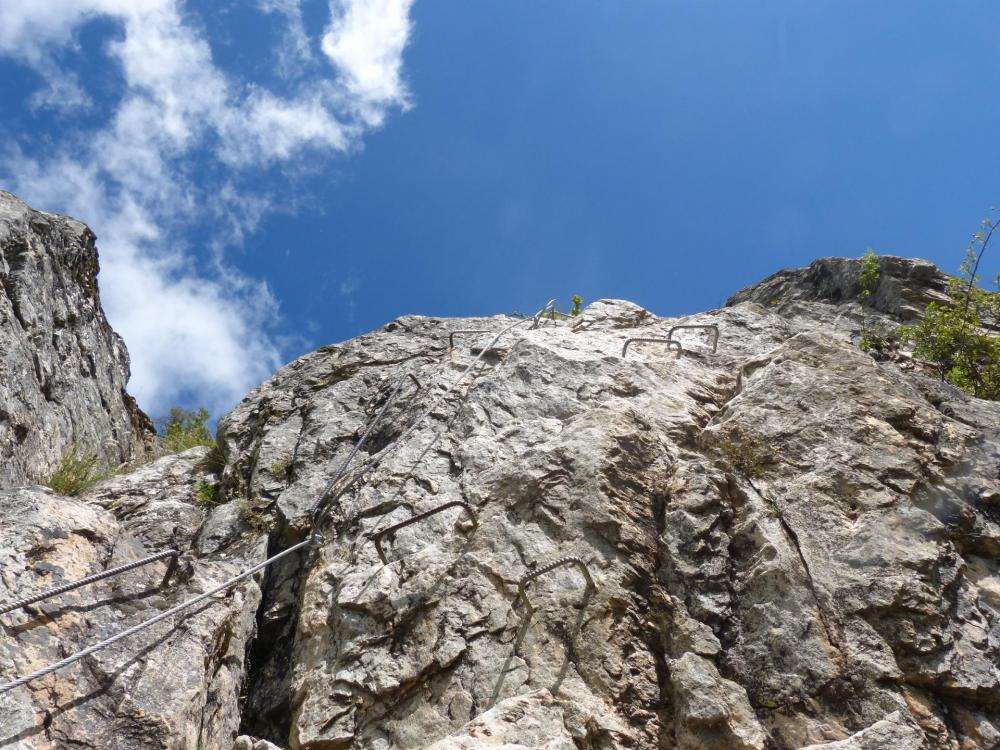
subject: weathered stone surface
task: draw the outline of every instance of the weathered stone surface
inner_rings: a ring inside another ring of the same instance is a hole
[[[238,737],[234,745],[233,750],[282,750],[268,740],[260,740],[244,735]]]
[[[895,750],[920,750],[925,747],[925,738],[921,731],[905,721],[903,714],[897,711],[892,713],[884,720],[878,722],[844,740],[807,746],[801,750],[884,750],[888,748]]]
[[[730,306],[751,301],[774,309],[789,317],[810,317],[809,312],[823,312],[809,303],[821,303],[842,310],[845,306],[857,307],[860,288],[861,263],[857,258],[820,258],[804,268],[781,270],[763,281],[732,296],[726,303]],[[878,256],[880,277],[878,287],[866,304],[872,309],[902,321],[915,321],[930,302],[948,302],[946,290],[949,276],[927,261],[890,256]]]
[[[510,698],[543,690],[579,718],[573,738],[579,747],[798,747],[848,738],[897,712],[943,747],[985,747],[1000,718],[997,519],[989,500],[998,489],[1000,406],[969,398],[947,385],[872,359],[850,343],[858,323],[845,311],[858,303],[792,277],[782,288],[795,307],[746,302],[682,320],[659,318],[628,303],[601,300],[574,322],[513,330],[444,403],[434,400],[471,362],[487,334],[446,351],[448,330],[505,327],[510,318],[455,321],[406,317],[368,336],[312,353],[285,368],[224,419],[220,432],[230,455],[226,485],[281,522],[291,540],[304,534],[308,508],[407,370],[418,376],[389,407],[344,491],[331,502],[322,527],[327,541],[310,569],[276,574],[265,596],[261,648],[250,692],[247,728],[291,748],[416,748],[461,735],[463,725]],[[938,295],[941,275],[891,259],[881,301],[886,319],[904,319],[909,305]],[[717,355],[699,331],[682,331],[685,353],[677,359],[660,344],[634,344],[623,360],[621,347],[628,336],[661,336],[677,322],[720,325],[722,336]],[[574,567],[561,568],[531,584],[532,619],[515,597],[517,580],[536,566],[568,554],[586,561],[599,588],[589,595]],[[380,563],[370,536],[389,525],[456,499],[477,509],[476,529],[454,508],[385,539],[388,565]],[[406,430],[432,404],[431,414]]]
[[[519,750],[523,748],[536,748],[540,750],[576,750],[577,746],[567,728],[567,719],[559,703],[545,689],[533,693],[507,699],[464,726],[453,736],[430,745],[426,750],[477,750],[489,748],[500,750]]]
[[[675,707],[676,737],[677,748],[705,749],[764,750],[766,737],[749,703],[745,690],[735,683],[722,678],[712,662],[688,651],[680,658],[669,662],[671,685]]]
[[[19,750],[93,735],[122,750],[159,747],[256,748],[264,741],[288,750],[717,748],[900,747],[984,750],[1000,743],[1000,404],[975,400],[903,363],[876,361],[856,348],[855,261],[823,260],[816,271],[787,272],[719,310],[681,319],[663,318],[623,301],[601,300],[573,320],[515,327],[477,362],[478,349],[516,318],[452,320],[407,316],[363,337],[300,357],[251,394],[220,423],[222,506],[199,508],[198,489],[217,479],[198,468],[203,449],[161,460],[70,501],[35,488],[0,495],[0,502],[42,509],[3,517],[4,586],[38,583],[22,573],[39,558],[61,577],[93,569],[115,540],[131,557],[169,543],[185,551],[178,592],[88,610],[83,619],[17,631],[30,614],[18,612],[0,649],[0,671],[6,678],[59,655],[56,638],[71,647],[144,617],[159,599],[191,595],[265,555],[287,547],[306,536],[313,504],[383,407],[386,414],[322,509],[320,549],[273,565],[259,599],[253,583],[198,615],[199,624],[150,634],[149,649],[114,680],[107,677],[134,651],[122,648],[97,672],[87,662],[57,681],[0,699],[2,715],[22,723]],[[899,322],[941,291],[943,276],[919,263],[888,258],[877,299],[883,321]],[[682,356],[657,343],[622,344],[630,337],[664,336],[675,323],[718,324],[722,336],[715,354],[704,331],[681,330]],[[456,500],[475,511],[476,525],[456,506],[383,537],[384,565],[372,538],[387,527]],[[592,591],[575,565],[563,565],[534,580],[519,601],[518,583],[526,574],[567,555],[584,561],[596,585]],[[78,546],[70,554],[38,542],[48,526]],[[461,336],[449,351],[448,332],[473,328],[492,332]],[[105,691],[74,703],[80,691]]]
[[[206,449],[197,449],[159,460],[131,476],[113,478],[80,499],[65,498],[38,486],[0,492],[0,602],[8,601],[147,556],[171,542],[186,554],[172,582],[160,589],[167,563],[159,562],[1,616],[4,633],[0,643],[0,674],[5,681],[35,670],[152,617],[230,577],[264,554],[263,540],[246,536],[226,553],[201,556],[191,543],[207,512],[196,506],[196,482],[211,478],[194,468]],[[255,632],[254,620],[261,592],[252,580],[62,670],[0,696],[0,747],[24,750],[90,747],[111,750],[231,750],[241,718],[236,708],[242,682],[246,644]]]
[[[11,487],[38,480],[51,473],[71,446],[77,445],[112,467],[142,456],[152,437],[151,424],[124,389],[129,376],[129,358],[120,337],[111,330],[101,308],[97,284],[98,262],[94,236],[86,226],[69,218],[32,210],[14,196],[0,190],[0,487]]]

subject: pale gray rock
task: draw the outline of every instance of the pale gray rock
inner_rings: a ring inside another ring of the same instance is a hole
[[[249,736],[243,735],[238,737],[234,745],[233,750],[281,750],[281,748],[266,740],[258,740]]]
[[[726,308],[682,318],[661,318],[626,301],[598,300],[572,321],[521,322],[485,353],[481,348],[517,317],[458,320],[406,316],[368,335],[310,353],[281,369],[220,421],[219,440],[227,464],[218,478],[202,468],[204,448],[166,458],[104,483],[72,502],[35,487],[0,495],[0,503],[20,509],[2,519],[0,583],[12,591],[96,569],[113,549],[130,559],[169,543],[185,552],[175,591],[156,592],[153,569],[115,585],[144,596],[68,616],[54,609],[43,626],[27,627],[31,613],[15,612],[0,650],[0,674],[8,678],[217,581],[306,537],[314,504],[383,407],[385,416],[319,510],[320,548],[278,562],[255,584],[249,582],[187,622],[152,633],[140,652],[123,647],[52,681],[0,700],[19,750],[90,738],[93,746],[132,750],[171,747],[312,750],[434,750],[506,748],[671,750],[677,748],[911,747],[986,750],[1000,743],[1000,405],[973,399],[902,360],[877,361],[857,348],[856,262],[834,259],[810,271],[787,272],[743,293]],[[886,324],[907,321],[925,301],[940,298],[945,278],[922,262],[885,259],[876,312]],[[664,337],[675,324],[718,325],[718,353],[705,330],[681,330],[682,356],[655,342],[622,346],[631,337]],[[467,504],[476,520],[455,506],[382,537],[383,564],[373,539],[389,527],[454,501]],[[586,564],[594,589],[575,565],[557,566],[516,595],[522,577],[568,555]],[[201,508],[199,488],[218,480],[222,505]],[[82,609],[92,604],[74,594],[65,602]]]
[[[521,696],[509,698],[462,727],[455,735],[427,746],[424,750],[520,750],[530,748],[541,750],[576,750],[577,746],[566,726],[567,719],[561,706],[547,691],[542,690]]]
[[[600,300],[573,321],[518,327],[478,364],[468,382],[435,404],[491,336],[463,337],[448,351],[448,331],[473,327],[498,332],[515,319],[437,320],[409,316],[367,336],[305,356],[256,390],[223,421],[219,433],[230,457],[224,484],[281,523],[289,540],[302,538],[311,504],[407,371],[420,382],[407,382],[329,503],[321,527],[327,541],[310,567],[276,573],[266,594],[244,727],[289,748],[418,748],[462,738],[462,727],[509,699],[543,690],[576,719],[566,724],[577,747],[793,747],[842,740],[896,713],[944,746],[983,748],[998,722],[997,517],[990,499],[999,488],[1000,409],[892,362],[877,362],[852,344],[856,321],[842,312],[858,302],[792,278],[782,286],[794,309],[748,301],[688,318],[665,320],[623,301]],[[940,294],[942,275],[893,259],[880,300],[885,320],[906,320],[910,307]],[[586,561],[598,588],[588,593],[576,568],[563,566],[531,584],[532,618],[515,598],[518,580],[534,567],[569,554]],[[659,344],[636,343],[621,357],[626,337],[664,336],[677,323],[719,325],[722,337],[715,355],[706,331],[680,331],[685,350],[680,359]],[[456,507],[384,538],[387,565],[376,556],[373,533],[456,499],[476,509],[478,528]]]
[[[167,563],[155,563],[0,616],[4,636],[0,641],[0,681],[11,680],[118,633],[216,585],[264,556],[263,540],[243,536],[242,545],[226,554],[202,556],[190,544],[206,512],[196,505],[195,482],[205,476],[194,467],[204,449],[161,459],[130,476],[112,478],[83,498],[64,498],[41,486],[0,491],[0,504],[6,510],[0,520],[0,603],[16,599],[159,552],[169,542],[186,554],[171,581],[162,586]],[[222,594],[52,674],[0,696],[0,747],[27,750],[89,746],[106,750],[231,750],[241,720],[237,706],[244,674],[246,648],[254,633],[260,590],[252,579]],[[150,488],[144,496],[138,489],[142,484]]]
[[[765,750],[766,736],[749,703],[745,689],[733,682],[722,678],[711,661],[689,652],[680,658],[669,663],[672,690],[675,708],[675,738],[677,748],[732,750]]]
[[[805,268],[781,270],[759,283],[738,292],[726,302],[730,306],[750,302],[772,307],[789,317],[797,317],[802,311],[819,310],[810,303],[820,303],[834,308],[857,307],[861,272],[860,259],[830,257],[818,259]],[[878,257],[880,277],[877,287],[866,304],[874,310],[903,321],[912,322],[919,318],[929,303],[948,301],[947,288],[949,276],[928,261],[883,255]]]
[[[0,191],[0,487],[11,487],[43,479],[55,469],[64,455],[75,445],[81,452],[97,455],[109,469],[142,457],[153,441],[152,425],[125,390],[129,374],[129,360],[124,344],[105,319],[97,286],[98,261],[94,234],[74,219],[32,210],[12,194]]]
[[[844,740],[807,746],[800,750],[885,750],[889,748],[893,750],[921,750],[926,747],[924,735],[920,730],[906,721],[902,712],[897,711],[882,720]]]

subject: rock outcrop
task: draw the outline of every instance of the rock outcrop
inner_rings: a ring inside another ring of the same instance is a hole
[[[125,390],[129,374],[129,360],[124,344],[105,319],[97,287],[98,260],[94,235],[86,226],[70,218],[34,211],[14,196],[0,190],[0,488],[22,485],[51,474],[65,454],[75,446],[113,468],[143,455],[153,436],[152,425]]]
[[[6,601],[121,565],[170,547],[186,551],[174,575],[165,582],[166,562],[155,563],[2,616],[6,637],[0,640],[0,671],[5,678],[28,673],[134,626],[240,572],[249,560],[262,559],[267,548],[263,537],[248,530],[238,554],[219,553],[207,530],[217,526],[197,504],[197,488],[210,477],[198,467],[208,449],[198,447],[182,454],[162,458],[130,476],[111,478],[90,494],[75,498],[64,498],[41,486],[0,491],[4,514],[0,521],[0,601]],[[90,747],[106,750],[231,748],[240,722],[238,706],[247,641],[252,636],[261,591],[252,579],[222,595],[68,667],[0,697],[0,747],[12,749]]]
[[[268,748],[373,750],[773,748],[996,748],[1000,737],[1000,404],[973,399],[906,363],[878,362],[857,349],[850,261],[823,261],[845,279],[819,283],[809,271],[787,272],[735,297],[727,307],[682,319],[662,318],[627,302],[602,299],[572,321],[524,322],[481,349],[517,319],[501,316],[463,321],[407,316],[365,336],[301,357],[258,388],[220,422],[217,476],[198,452],[166,458],[71,501],[33,487],[0,493],[0,504],[25,510],[0,522],[4,594],[100,569],[111,549],[130,560],[171,543],[186,552],[176,582],[158,590],[155,569],[118,583],[132,593],[106,588],[5,617],[0,674],[12,678],[173,603],[318,531],[324,536],[318,550],[287,556],[222,600],[38,683],[0,696],[0,722],[18,750],[69,746],[66,740],[119,750]],[[909,307],[941,292],[940,275],[920,263],[888,258],[877,298],[886,322],[910,319]],[[629,338],[664,337],[677,324],[719,327],[717,351],[709,330],[680,329],[683,352]],[[314,504],[369,430],[369,438],[313,518]],[[521,580],[565,558],[574,558],[534,578],[519,597]],[[202,488],[218,482],[218,504],[207,508]]]

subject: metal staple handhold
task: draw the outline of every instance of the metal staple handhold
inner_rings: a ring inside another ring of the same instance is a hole
[[[703,329],[711,331],[714,333],[712,346],[713,346],[712,352],[716,354],[719,338],[719,330],[718,325],[714,324],[701,325],[695,324],[684,324],[682,325],[676,325],[671,328],[668,333],[667,339],[671,341],[674,331],[681,329]]]
[[[464,329],[450,332],[449,335],[449,350],[454,349],[454,335],[465,334],[490,333],[490,329]]]
[[[658,337],[640,337],[638,338],[630,338],[625,341],[621,355],[624,359],[628,348],[631,343],[643,342],[658,343],[667,343],[668,349],[676,348],[678,359],[681,355],[683,348],[679,341]]]
[[[545,317],[545,313],[553,311],[555,309],[555,305],[558,300],[553,298],[532,318],[533,322],[530,329],[534,329],[539,326],[539,322]]]
[[[384,566],[388,564],[381,545],[381,538],[407,526],[418,522],[452,507],[462,507],[472,520],[473,528],[478,527],[478,521],[475,513],[469,504],[463,501],[452,501],[425,512],[412,517],[378,532],[372,536],[380,559]]]
[[[172,559],[161,585],[165,584],[176,566],[179,551],[172,549],[168,549],[157,554],[92,575],[85,578],[56,587],[0,606],[0,614],[5,614],[20,608],[82,587],[96,582],[146,565],[168,557]]]
[[[526,587],[532,580],[561,566],[573,564],[580,570],[586,581],[586,591],[595,591],[596,586],[586,565],[581,559],[575,556],[567,556],[556,560],[549,564],[524,576],[519,583],[518,591],[513,604],[523,597],[528,611],[527,615],[529,618],[533,615],[534,609],[525,593]]]
[[[391,451],[403,444],[416,431],[426,418],[432,414],[459,386],[474,369],[483,358],[502,337],[511,331],[530,322],[536,323],[540,315],[555,302],[551,301],[533,317],[521,319],[504,327],[496,333],[486,346],[479,351],[462,371],[409,425],[385,451]],[[319,506],[324,502],[334,483],[343,473],[357,451],[356,449],[341,468],[336,477],[329,482],[321,495],[312,508],[310,515],[313,527],[317,523]],[[347,488],[341,488],[336,497]],[[347,486],[353,485],[353,479]],[[369,466],[374,461],[369,459]]]

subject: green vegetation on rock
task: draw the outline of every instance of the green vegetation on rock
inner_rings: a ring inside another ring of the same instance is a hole
[[[42,480],[42,484],[63,495],[73,496],[83,493],[99,482],[108,477],[112,474],[101,466],[97,455],[83,453],[74,445],[63,457],[57,469],[48,477]]]
[[[206,409],[200,408],[196,411],[190,411],[174,406],[159,431],[162,447],[166,453],[177,453],[198,446],[215,446],[215,441],[207,424],[210,415]]]
[[[932,363],[937,367],[940,377],[978,398],[1000,400],[1000,292],[987,290],[978,286],[979,278],[974,275],[976,256],[970,247],[966,260],[960,268],[961,276],[950,281],[948,286],[949,302],[929,304],[921,321],[917,325],[901,327],[900,332],[903,339],[914,344],[914,355]],[[993,283],[1000,289],[1000,273]]]

